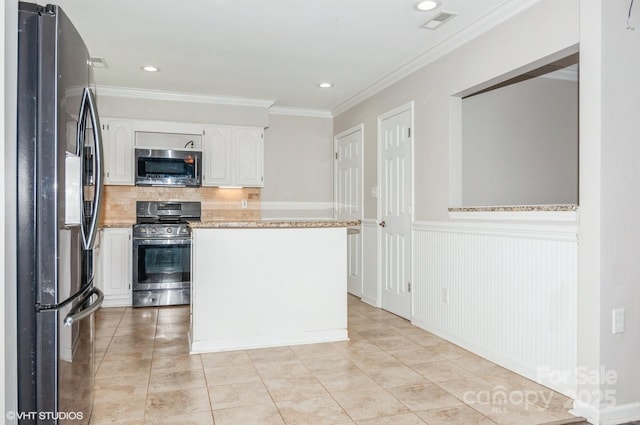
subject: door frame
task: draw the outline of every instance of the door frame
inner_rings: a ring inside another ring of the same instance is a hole
[[[359,220],[362,222],[364,218],[364,148],[364,139],[365,135],[364,128],[364,122],[334,135],[333,142],[333,150],[334,154],[333,167],[333,218],[337,220],[337,210],[338,178],[337,174],[338,172],[336,155],[338,151],[337,146],[338,140],[355,132],[360,131],[361,135],[360,146],[361,151],[360,160],[360,209]],[[364,268],[363,259],[363,248],[362,225],[360,225],[360,242],[358,247],[358,251],[360,255],[359,270],[360,281],[359,296],[362,297],[363,291],[363,272]]]
[[[382,178],[383,162],[381,153],[383,140],[382,129],[382,122],[386,119],[406,111],[410,111],[410,125],[411,131],[410,144],[411,183],[410,198],[410,222],[408,233],[410,240],[410,250],[407,254],[411,262],[409,274],[410,282],[412,283],[410,309],[410,320],[412,319],[414,310],[413,285],[413,253],[414,249],[412,228],[415,221],[415,200],[414,196],[415,190],[415,144],[414,142],[416,134],[415,129],[415,112],[414,101],[412,100],[379,115],[377,119],[377,214],[376,224],[378,224],[377,229],[377,307],[382,307],[382,260],[381,255],[382,233],[380,224],[382,219],[382,209],[380,191],[382,187]]]

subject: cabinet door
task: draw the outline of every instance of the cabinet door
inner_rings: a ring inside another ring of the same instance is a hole
[[[102,277],[102,287],[105,297],[104,306],[120,306],[131,305],[132,253],[132,228],[108,228],[103,230],[100,248]]]
[[[134,185],[134,138],[131,121],[109,120],[103,127],[103,134],[105,158],[105,184],[110,185]]]
[[[212,127],[205,127],[203,141],[203,186],[211,186],[232,185],[232,158],[231,127]]]
[[[264,156],[264,147],[263,130],[260,128],[235,128],[233,137],[234,147],[234,163],[235,167],[234,174],[234,185],[249,187],[262,187],[264,184],[263,180]]]

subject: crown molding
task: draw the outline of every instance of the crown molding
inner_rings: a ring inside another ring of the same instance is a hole
[[[314,109],[292,107],[276,106],[272,106],[269,111],[269,114],[277,115],[296,116],[302,117],[325,118],[333,118],[333,115],[330,110]]]
[[[159,100],[222,105],[240,106],[270,108],[275,102],[275,100],[263,99],[256,99],[228,96],[207,95],[191,93],[171,92],[163,91],[111,86],[97,86],[97,91],[100,96],[130,98],[150,100]]]
[[[408,76],[452,51],[495,27],[539,2],[541,0],[514,0],[510,4],[496,8],[478,19],[474,22],[415,58],[391,73],[375,82],[363,90],[331,110],[333,116],[337,116],[402,79]]]

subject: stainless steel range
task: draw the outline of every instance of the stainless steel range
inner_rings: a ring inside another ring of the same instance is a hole
[[[190,270],[191,237],[188,227],[188,221],[201,221],[201,202],[172,202],[138,201],[136,205],[137,224],[133,228],[133,306],[138,307],[189,304],[191,275]]]

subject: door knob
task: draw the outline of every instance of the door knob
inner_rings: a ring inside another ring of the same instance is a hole
[[[386,226],[386,222],[385,221],[381,221],[379,224],[379,226],[384,227]]]

